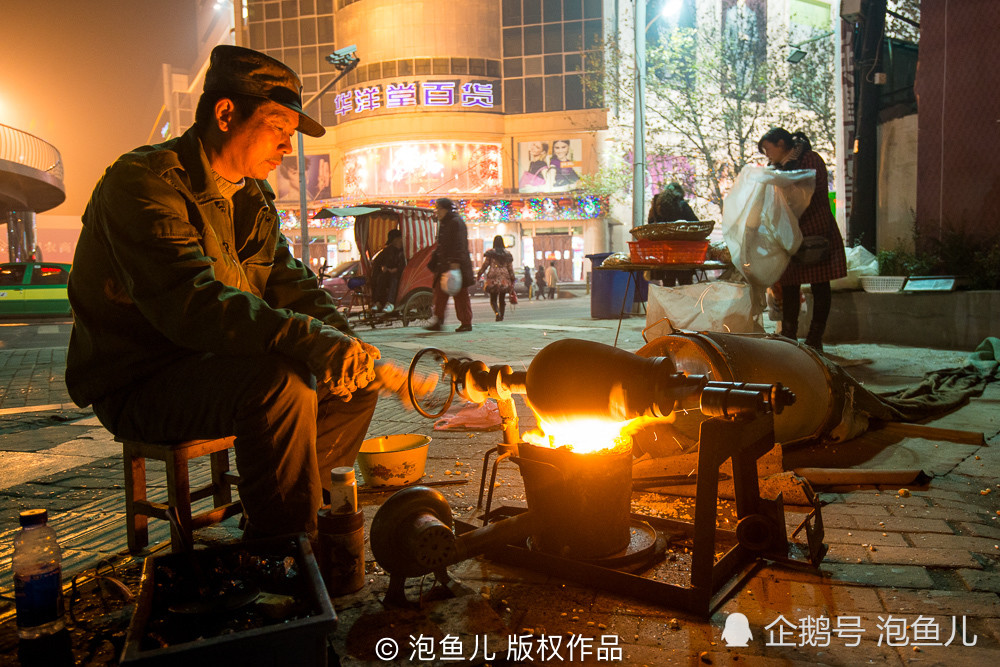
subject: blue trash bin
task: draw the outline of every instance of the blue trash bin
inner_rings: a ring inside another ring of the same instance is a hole
[[[597,319],[617,319],[621,316],[630,317],[634,298],[635,284],[628,271],[608,270],[591,270],[591,317]],[[612,253],[593,253],[585,256],[592,262],[592,267],[596,269]]]

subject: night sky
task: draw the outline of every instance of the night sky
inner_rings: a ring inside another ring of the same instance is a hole
[[[211,9],[213,0],[28,0],[0,0],[0,123],[31,133],[54,145],[61,152],[65,168],[66,202],[47,214],[80,216],[96,180],[118,155],[147,141],[163,100],[160,71],[164,62],[185,70],[192,67],[197,54],[196,12],[199,5]],[[221,11],[232,11],[228,2]]]

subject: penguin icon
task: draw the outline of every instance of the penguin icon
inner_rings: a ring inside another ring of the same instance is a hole
[[[743,613],[736,612],[731,614],[727,617],[724,630],[721,637],[728,647],[747,647],[747,641],[752,639],[752,635],[747,617]]]

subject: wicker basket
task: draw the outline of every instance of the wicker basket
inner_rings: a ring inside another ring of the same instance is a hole
[[[892,293],[899,292],[902,288],[907,278],[904,276],[862,276],[860,279],[863,290],[869,293]]]
[[[629,231],[637,240],[644,241],[683,240],[688,241],[698,241],[706,239],[714,228],[715,221],[676,221],[674,222],[661,222],[648,224],[633,228]]]
[[[705,261],[709,241],[645,241],[641,240],[629,242],[631,259],[633,263],[642,264],[699,264]]]

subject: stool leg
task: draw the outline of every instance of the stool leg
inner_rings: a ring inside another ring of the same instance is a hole
[[[179,527],[183,534],[178,534],[172,525],[171,530],[171,547],[173,553],[185,550],[186,546],[192,544],[191,513],[191,505],[188,461],[184,458],[178,456],[176,452],[171,452],[166,461],[166,472],[168,492],[168,505],[175,510],[178,521]]]
[[[214,507],[220,507],[232,502],[232,491],[229,483],[225,478],[225,474],[230,470],[229,454],[229,450],[225,449],[210,454],[211,462],[211,473],[213,488],[213,497]]]
[[[133,447],[129,444],[123,444],[124,466],[127,542],[130,553],[136,554],[148,545],[148,517],[144,514],[135,512],[135,501],[145,501],[147,497],[145,467],[145,458],[136,454]]]

